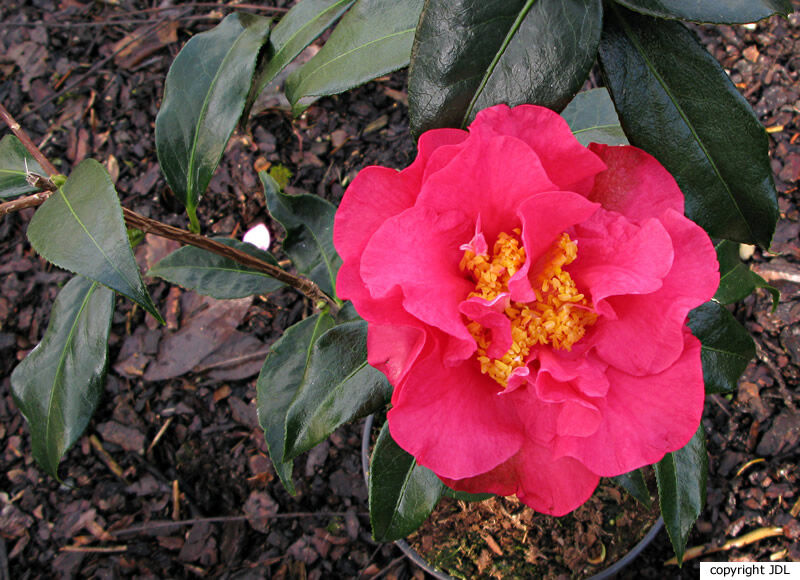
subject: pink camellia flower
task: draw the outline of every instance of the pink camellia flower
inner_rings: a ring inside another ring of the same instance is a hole
[[[720,282],[715,252],[707,233],[683,215],[684,198],[673,178],[651,155],[631,146],[580,145],[561,116],[542,107],[498,105],[480,112],[468,130],[434,129],[420,136],[417,159],[403,171],[371,166],[361,171],[346,192],[335,219],[334,242],[343,262],[336,285],[339,297],[351,300],[368,325],[368,362],[386,374],[394,388],[388,419],[392,439],[455,490],[513,495],[539,512],[563,516],[589,499],[601,476],[615,476],[652,463],[687,444],[699,426],[705,398],[699,344],[686,325],[688,311],[711,298]]]

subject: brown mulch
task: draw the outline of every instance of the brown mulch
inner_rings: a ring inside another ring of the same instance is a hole
[[[282,330],[310,311],[308,305],[289,290],[263,298],[219,304],[151,279],[149,289],[169,321],[165,328],[119,299],[110,338],[110,377],[95,418],[61,465],[62,485],[42,473],[31,458],[29,432],[10,395],[9,376],[16,363],[42,338],[54,296],[69,276],[38,258],[24,238],[30,210],[0,220],[0,579],[137,577],[288,578],[423,577],[394,545],[376,545],[370,538],[365,489],[360,469],[360,427],[345,427],[296,462],[297,496],[289,497],[274,475],[254,412],[255,380],[263,352]],[[800,212],[800,11],[787,20],[775,17],[754,27],[701,27],[704,40],[768,128],[781,215],[771,254],[756,250],[749,263],[783,293],[774,313],[764,291],[747,298],[734,312],[756,339],[760,352],[733,394],[710,396],[704,421],[709,438],[710,470],[708,505],[688,543],[718,545],[761,528],[782,527],[780,535],[705,557],[712,560],[800,561],[799,487],[800,405]],[[184,228],[185,220],[160,175],[154,150],[153,125],[168,66],[188,36],[214,25],[228,11],[203,4],[154,9],[149,3],[129,0],[102,3],[47,0],[24,3],[12,1],[0,5],[0,100],[65,174],[83,158],[92,157],[105,163],[115,180],[123,206]],[[246,135],[235,137],[199,211],[208,232],[236,236],[258,221],[269,221],[254,168],[283,164],[293,172],[289,190],[317,193],[336,202],[359,169],[373,163],[403,168],[414,158],[404,99],[404,74],[399,73],[338,97],[323,99],[294,124],[277,96],[264,100]],[[622,576],[626,578],[698,577],[697,559],[679,569],[662,565],[672,554],[664,532]],[[202,351],[169,348],[179,334],[200,339],[198,317],[213,310],[216,331],[237,348],[229,352],[208,343]],[[150,238],[136,252],[142,265],[150,264],[171,248]],[[279,9],[291,2],[269,2]]]

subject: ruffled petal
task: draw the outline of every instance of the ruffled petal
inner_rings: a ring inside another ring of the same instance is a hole
[[[683,215],[684,209],[684,197],[672,175],[654,158],[643,150],[629,146],[610,146],[593,143],[588,148],[607,164],[608,169],[596,177],[594,187],[589,196],[591,200],[601,203],[605,209],[611,210],[621,213],[633,221],[642,221],[649,218],[661,216],[666,210],[674,210]]]
[[[509,305],[510,299],[507,293],[499,294],[493,301],[487,301],[479,297],[472,297],[460,304],[459,311],[470,319],[478,323],[484,328],[489,330],[491,334],[491,343],[487,351],[487,356],[494,359],[502,358],[511,347],[513,342],[511,334],[511,322],[504,312],[505,308]]]
[[[699,428],[705,397],[700,353],[701,343],[686,329],[683,336],[685,346],[678,360],[659,374],[643,377],[633,376],[612,368],[607,369],[611,387],[600,408],[602,422],[590,437],[559,437],[554,444],[558,456],[569,456],[578,460],[592,471],[602,476],[615,476],[661,460],[665,454],[682,448]]]
[[[687,315],[690,310],[711,299],[719,283],[718,264],[713,246],[707,235],[700,227],[676,212],[668,210],[660,220],[671,237],[675,252],[672,267],[664,278],[660,289],[650,294],[609,297],[608,302],[616,314],[617,320],[601,318],[593,328],[591,339],[599,356],[610,365],[633,375],[641,376],[659,373],[673,364],[684,351],[683,334]]]
[[[531,441],[526,441],[519,453],[490,472],[471,478],[458,480],[447,478],[442,478],[445,484],[456,490],[472,493],[486,492],[501,495],[509,495],[516,494],[521,501],[536,511],[553,516],[562,516],[572,511],[589,499],[599,482],[599,476],[591,472],[580,462],[569,457],[553,458],[551,449],[543,445],[539,445]]]
[[[550,180],[561,189],[587,194],[592,186],[595,175],[607,168],[600,158],[578,142],[565,120],[558,114],[544,107],[532,105],[520,105],[512,109],[505,105],[499,105],[480,111],[469,128],[471,134],[484,138],[497,135],[506,135],[515,137],[525,142],[538,156]]]
[[[537,193],[556,190],[543,168],[536,154],[523,141],[510,137],[498,137],[490,139],[478,139],[471,136],[458,153],[446,166],[429,176],[423,185],[416,203],[441,212],[459,208],[474,225],[480,215],[482,230],[490,247],[500,232],[509,232],[520,225],[516,220],[518,206],[525,199]],[[471,239],[471,234],[461,242]]]
[[[648,219],[639,224],[635,224],[619,214],[601,209],[585,222],[577,226],[575,235],[578,245],[578,257],[569,267],[569,272],[583,292],[588,291],[595,305],[609,296],[633,294],[649,294],[661,288],[663,279],[669,272],[673,264],[674,254],[672,238],[658,219]]]
[[[475,285],[467,280],[458,268],[463,253],[458,247],[473,234],[474,222],[468,221],[462,212],[453,210],[440,214],[426,207],[414,207],[384,222],[371,238],[362,255],[360,275],[374,300],[389,295],[398,286],[403,292],[402,309],[422,321],[466,342],[464,357],[469,356],[474,348],[474,341],[464,325],[458,306]]]
[[[535,384],[537,395],[541,400],[549,402],[562,402],[576,396],[587,398],[605,397],[609,389],[609,381],[606,374],[607,366],[590,352],[579,354],[575,352],[569,353],[546,348],[537,348],[534,353],[539,369]]]
[[[410,326],[369,324],[367,344],[369,364],[384,373],[392,385],[399,385],[422,350],[425,343],[426,334],[423,328]]]
[[[517,417],[514,401],[508,397],[498,396],[499,384],[480,373],[477,362],[470,360],[453,367],[445,367],[442,363],[443,353],[439,350],[416,362],[408,373],[402,389],[393,392],[392,407],[388,414],[389,427],[393,438],[399,446],[415,457],[419,463],[431,469],[441,477],[461,478],[470,477],[489,471],[516,453],[524,441],[524,429]]]
[[[371,236],[386,220],[400,213],[414,205],[419,189],[419,182],[415,179],[406,179],[402,173],[390,168],[371,166],[361,170],[346,191],[335,216],[333,238],[336,249],[344,262],[358,261]]]
[[[422,183],[429,174],[436,171],[448,163],[455,155],[458,150],[458,146],[468,138],[468,132],[460,129],[442,128],[428,131],[421,135],[417,144],[418,153],[413,163],[407,168],[402,171],[406,179],[413,180],[413,186],[418,192]],[[433,159],[438,156],[438,160]]]
[[[360,268],[360,257],[369,240],[383,222],[414,205],[420,190],[424,172],[432,154],[439,149],[456,145],[464,141],[469,134],[465,131],[454,129],[442,129],[426,132],[418,141],[418,155],[410,166],[399,172],[393,169],[376,166],[367,167],[360,171],[346,191],[335,216],[333,238],[335,247],[344,262],[337,281],[337,295],[346,299],[359,295],[358,272]]]
[[[530,275],[537,261],[551,246],[565,230],[587,219],[599,208],[598,204],[590,202],[584,197],[576,193],[568,192],[547,192],[533,196],[521,203],[518,211],[522,224],[522,239],[526,254],[525,264],[509,281],[512,299],[519,302],[531,302],[536,300],[536,296],[531,286]]]

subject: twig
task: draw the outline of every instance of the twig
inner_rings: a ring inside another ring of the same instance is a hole
[[[201,235],[177,228],[140,215],[126,208],[122,208],[126,224],[130,227],[165,238],[174,240],[186,245],[191,245],[230,259],[248,267],[265,273],[303,293],[313,302],[316,308],[321,303],[327,304],[335,314],[338,310],[338,305],[328,296],[312,281],[292,274],[278,267],[260,260],[246,253]]]
[[[284,519],[318,517],[342,517],[346,516],[348,512],[293,512],[295,513],[273,514],[261,517],[237,516],[224,516],[204,518],[198,518],[176,521],[152,521],[140,526],[135,526],[118,530],[110,530],[109,533],[114,536],[144,532],[148,532],[156,529],[167,528],[178,526],[187,526],[202,523],[218,523],[265,519]],[[364,513],[358,515],[367,516],[370,514]]]
[[[386,575],[390,572],[392,568],[396,566],[406,559],[408,558],[405,554],[398,557],[389,562],[382,570],[375,575],[371,577],[371,580],[378,580]],[[359,577],[365,576],[365,572],[362,570],[359,575]]]
[[[89,440],[91,444],[95,449],[109,468],[116,476],[125,481],[123,469],[119,465],[113,458],[104,448],[98,438],[94,435],[90,435]]]
[[[97,547],[73,545],[69,546],[64,546],[59,549],[63,552],[82,553],[119,553],[127,551],[127,546],[123,545],[119,546]]]
[[[168,417],[166,421],[159,430],[156,434],[153,440],[150,444],[147,449],[146,454],[149,454],[160,440],[175,417]]]
[[[239,364],[255,360],[262,360],[268,353],[270,349],[263,349],[265,350],[256,351],[251,353],[205,365],[197,367],[196,366],[193,372],[197,374],[218,368],[225,368],[235,364]]]
[[[727,541],[721,546],[717,546],[713,544],[707,544],[690,548],[685,551],[683,558],[683,562],[694,558],[713,553],[742,547],[759,541],[763,539],[785,535],[783,527],[764,527]],[[664,563],[666,565],[677,565],[677,558],[672,558]]]
[[[302,293],[310,299],[316,308],[326,303],[334,315],[340,307],[332,298],[328,296],[311,280],[294,275],[279,267],[265,262],[244,252],[211,239],[143,216],[123,207],[123,216],[127,226],[168,239],[174,240],[186,245],[191,245],[230,259],[240,264],[269,275]],[[0,103],[0,116],[18,137],[28,151],[50,175],[56,175],[57,171],[3,106]],[[27,197],[0,204],[0,216],[25,207],[35,207],[44,203],[52,192],[41,192]]]
[[[36,207],[40,205],[49,198],[53,191],[41,191],[41,192],[6,202],[0,204],[0,218],[8,214],[22,210],[27,208]]]
[[[189,9],[196,8],[240,9],[283,14],[290,10],[286,8],[262,6],[251,4],[240,4],[236,3],[226,4],[222,4],[215,2],[199,2],[183,4],[180,7]],[[167,6],[163,7],[158,7],[129,11],[125,11],[126,15],[140,14],[145,13],[155,13],[174,9],[176,6]]]
[[[180,498],[179,483],[176,478],[172,483],[172,516],[173,520],[178,521],[180,520]]]

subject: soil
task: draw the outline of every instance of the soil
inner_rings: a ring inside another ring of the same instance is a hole
[[[471,503],[444,497],[421,529],[409,537],[408,542],[425,560],[448,575],[466,580],[481,578],[539,578],[549,580],[560,578],[584,579],[600,572],[624,557],[654,526],[659,516],[656,495],[652,494],[649,508],[641,504],[610,480],[602,480],[592,497],[584,504],[566,516],[556,517],[539,514],[528,508],[515,497],[498,497]]]
[[[9,377],[12,369],[42,337],[52,302],[69,275],[43,262],[24,238],[31,209],[4,217],[0,228],[0,579],[59,578],[423,578],[395,545],[377,545],[370,537],[364,484],[360,470],[360,425],[347,426],[295,462],[296,497],[289,496],[276,479],[255,414],[255,380],[265,351],[281,331],[310,312],[310,305],[288,290],[267,297],[221,303],[148,279],[149,288],[169,323],[163,327],[124,300],[118,300],[112,329],[108,383],[94,420],[61,464],[62,484],[45,475],[32,460],[28,430],[10,395]],[[800,561],[798,458],[800,451],[800,324],[800,193],[800,1],[795,11],[789,19],[774,17],[755,26],[697,28],[708,48],[722,63],[767,128],[781,214],[771,253],[754,250],[747,263],[782,291],[781,302],[773,312],[768,293],[759,290],[733,311],[755,338],[760,351],[733,393],[709,396],[704,422],[709,438],[709,499],[688,545],[709,548],[756,531],[764,538],[686,562],[681,569],[664,564],[673,554],[666,534],[662,532],[622,578],[697,578],[701,558],[719,561]],[[153,127],[167,68],[189,36],[215,25],[231,8],[205,3],[155,6],[139,1],[5,0],[0,8],[0,100],[64,174],[87,156],[105,163],[115,181],[123,206],[182,228],[187,223],[158,170]],[[264,221],[279,238],[281,230],[269,220],[255,170],[282,164],[293,172],[288,191],[317,193],[337,203],[354,174],[367,164],[406,167],[416,154],[408,130],[405,77],[402,71],[340,96],[322,99],[294,123],[276,92],[263,98],[246,134],[236,135],[198,213],[206,233],[237,236],[256,223]],[[202,339],[203,312],[215,311],[215,330],[225,341],[205,341],[203,349],[170,349],[176,338]],[[143,268],[172,249],[164,241],[149,237],[136,251]],[[289,3],[279,0],[257,9],[263,14],[279,16]]]

